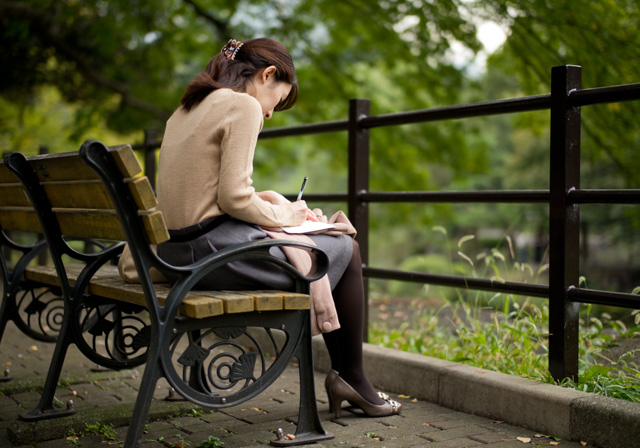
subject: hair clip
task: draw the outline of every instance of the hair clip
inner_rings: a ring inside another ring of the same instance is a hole
[[[224,55],[227,60],[234,60],[237,53],[243,44],[243,42],[234,39],[230,39],[227,44],[223,47],[221,51]]]

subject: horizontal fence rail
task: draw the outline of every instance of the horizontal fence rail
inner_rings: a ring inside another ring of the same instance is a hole
[[[549,288],[544,285],[530,284],[526,283],[501,281],[479,278],[473,278],[451,275],[431,274],[416,272],[364,267],[365,276],[381,279],[396,280],[414,282],[466,289],[489,291],[504,293],[538,297],[548,297],[549,293]]]
[[[427,122],[448,120],[524,112],[548,109],[550,104],[550,95],[546,94],[513,99],[496,100],[471,104],[440,107],[436,108],[367,117],[360,118],[359,123],[362,128],[369,128]]]
[[[348,119],[263,130],[259,139],[291,137],[334,132],[348,132],[348,193],[307,194],[306,200],[324,202],[338,201],[347,203],[349,216],[358,232],[367,292],[369,278],[396,280],[475,290],[548,298],[550,310],[549,339],[549,370],[555,379],[569,378],[578,379],[578,305],[585,303],[640,309],[640,296],[629,294],[579,288],[579,204],[640,204],[640,190],[580,190],[580,108],[584,106],[640,99],[640,84],[633,84],[581,89],[581,68],[576,66],[559,66],[551,70],[551,93],[531,96],[373,116],[369,114],[369,99],[351,99]],[[449,275],[442,275],[377,268],[369,265],[369,204],[393,202],[418,203],[540,203],[549,205],[549,286]],[[550,110],[551,121],[549,190],[424,191],[372,192],[369,188],[369,130],[373,128],[535,111]],[[158,149],[160,142],[151,134],[145,136],[145,143],[133,148],[147,151]],[[155,161],[155,157],[147,168],[147,175],[154,180]]]
[[[363,192],[359,194],[360,200],[364,202],[402,202],[417,203],[421,202],[434,203],[547,203],[549,200],[549,190],[508,191],[494,190],[485,190],[483,191],[473,191],[463,192],[459,191],[415,192]]]

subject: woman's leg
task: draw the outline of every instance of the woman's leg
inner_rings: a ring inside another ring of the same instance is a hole
[[[333,296],[341,329],[328,333],[322,334],[330,356],[332,368],[365,399],[374,405],[385,403],[378,395],[365,374],[363,364],[364,297],[364,289],[361,258],[358,243],[354,240],[353,254],[349,264],[341,279],[333,290]]]

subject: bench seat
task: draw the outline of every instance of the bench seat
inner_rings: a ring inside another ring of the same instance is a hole
[[[231,314],[258,311],[297,310],[310,309],[310,295],[291,292],[270,290],[266,291],[200,291],[194,290],[186,295],[179,310],[180,315],[200,319],[225,314]],[[129,283],[122,281],[116,266],[105,266],[96,272],[89,283],[89,293],[98,296],[144,306],[146,305],[143,289],[140,284]],[[54,266],[33,266],[26,269],[25,278],[32,281],[53,286],[60,286],[60,281]],[[163,305],[170,291],[170,284],[155,284],[155,289],[158,302]],[[82,265],[68,265],[67,273],[70,284],[74,285],[81,271]]]

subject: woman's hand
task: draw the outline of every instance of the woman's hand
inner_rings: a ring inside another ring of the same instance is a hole
[[[323,211],[317,207],[310,211],[312,212],[316,219],[314,220],[319,222],[326,223],[328,222],[328,217],[324,215]]]
[[[292,203],[293,208],[295,213],[295,225],[301,225],[308,219],[311,212],[308,208],[305,201],[297,201]],[[315,214],[314,217],[315,219]]]
[[[301,225],[304,221],[309,220],[317,222],[318,220],[315,213],[308,209],[305,201],[297,201],[293,203],[296,225]],[[270,190],[256,193],[263,201],[269,202],[275,205],[286,205],[292,203],[282,195],[274,191]]]

